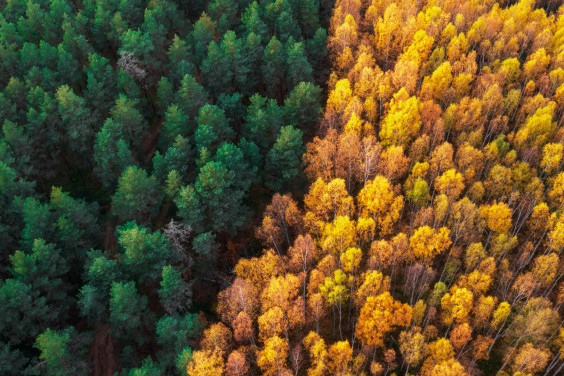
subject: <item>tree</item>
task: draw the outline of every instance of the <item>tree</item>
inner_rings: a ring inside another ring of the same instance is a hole
[[[348,79],[341,79],[335,84],[335,88],[330,92],[327,102],[327,110],[332,111],[338,115],[341,116],[352,98],[352,93],[351,84]]]
[[[512,341],[516,341],[516,343],[529,342],[536,344],[544,343],[555,332],[559,322],[559,316],[557,311],[552,307],[552,303],[547,299],[540,297],[535,297],[528,300],[520,311],[516,314],[511,327],[506,335],[506,340]],[[501,303],[494,315],[493,320],[497,322],[506,315],[510,313],[509,306],[501,307]]]
[[[410,97],[403,87],[398,93],[394,94],[393,98],[390,102],[390,108],[386,116],[383,120],[380,132],[380,138],[384,147],[389,146],[400,146],[407,147],[409,143],[413,140],[417,134],[421,125],[420,114],[421,104],[415,95]]]
[[[175,96],[174,89],[172,84],[167,77],[162,77],[159,81],[157,85],[157,89],[156,93],[157,95],[157,99],[156,103],[158,107],[159,114],[163,114],[165,110],[169,108],[173,103]],[[180,81],[180,78],[177,80]]]
[[[258,317],[259,334],[259,338],[263,341],[274,336],[278,336],[288,331],[288,322],[284,318],[284,314],[279,307],[275,306],[275,307],[269,309],[262,315]]]
[[[320,178],[311,185],[308,193],[304,199],[306,209],[306,213],[304,219],[306,229],[313,235],[321,235],[324,231],[325,223],[335,220],[338,217],[343,217],[340,221],[342,225],[346,222],[345,217],[352,215],[354,208],[353,199],[349,195],[345,187],[345,181],[341,179],[335,179],[327,183]]]
[[[469,376],[465,369],[457,360],[453,359],[448,360],[437,364],[432,368],[431,375],[434,376],[453,376],[457,375],[464,376]]]
[[[142,139],[147,131],[148,126],[145,120],[141,114],[136,108],[138,102],[137,100],[133,100],[122,94],[121,94],[116,101],[114,106],[111,110],[111,116],[112,120],[121,126],[121,129],[127,141],[132,145],[140,145]]]
[[[542,287],[548,287],[553,281],[557,273],[559,262],[559,257],[554,253],[550,253],[546,255],[540,255],[535,258],[532,272],[535,278]]]
[[[155,364],[149,356],[142,361],[141,367],[129,369],[128,376],[136,376],[140,375],[145,376],[155,376],[159,375],[161,371],[156,363]]]
[[[251,320],[256,317],[258,305],[257,292],[254,286],[249,282],[241,278],[236,278],[232,284],[225,290],[219,293],[218,298],[218,311],[221,315],[224,321],[231,323],[237,318],[240,312],[244,312]]]
[[[207,46],[217,35],[217,22],[211,19],[211,18],[207,13],[203,12],[200,17],[195,23],[191,35],[194,39],[194,47],[196,60],[199,64],[203,60]]]
[[[560,172],[556,177],[553,182],[552,186],[548,193],[548,197],[552,208],[557,209],[561,209],[564,205],[564,172]]]
[[[304,235],[299,235],[294,242],[293,246],[288,249],[289,263],[290,268],[295,272],[300,272],[307,273],[311,267],[314,262],[314,258],[318,252],[315,244],[312,238],[309,234]]]
[[[81,359],[85,354],[87,338],[76,333],[74,327],[70,327],[62,331],[48,329],[37,337],[34,345],[41,353],[39,357],[45,364],[42,368],[46,369],[49,374],[58,375],[87,374],[87,364]],[[38,366],[42,365],[41,362]]]
[[[66,132],[67,144],[74,154],[89,165],[91,164],[91,158],[92,148],[94,144],[94,132],[96,128],[92,121],[92,117],[91,110],[86,105],[84,98],[77,96],[69,86],[63,85],[56,91],[56,97],[58,104],[58,110]]]
[[[403,177],[408,170],[409,166],[409,159],[404,155],[404,146],[391,146],[382,151],[381,158],[381,165],[383,172],[387,179],[393,181],[397,181]]]
[[[489,229],[497,233],[504,233],[508,231],[511,227],[511,217],[512,213],[510,208],[504,203],[496,203],[491,205],[485,206],[481,208],[482,214],[486,218],[486,223]]]
[[[352,370],[351,363],[353,360],[353,350],[350,345],[348,341],[339,341],[331,345],[328,350],[328,359],[327,366],[331,374],[338,375],[344,375],[350,373]]]
[[[84,257],[84,249],[89,249],[94,247],[97,240],[97,233],[99,230],[97,219],[99,208],[96,203],[89,203],[81,199],[73,199],[68,192],[64,192],[61,188],[52,186],[51,189],[49,202],[51,211],[55,213],[55,219],[54,223],[56,240],[64,252],[66,260],[82,260]]]
[[[248,143],[245,139],[241,139],[237,145],[227,142],[223,143],[216,152],[214,160],[220,163],[239,178],[233,182],[233,188],[246,192],[252,184],[258,182],[258,168],[260,162],[256,160],[260,158],[258,148],[252,143]]]
[[[107,119],[102,128],[96,135],[96,142],[94,146],[94,159],[96,163],[94,171],[106,188],[114,188],[118,179],[127,167],[136,165],[136,161],[120,125],[111,119]]]
[[[140,345],[144,342],[141,330],[145,320],[145,312],[147,308],[148,301],[145,296],[140,296],[137,291],[135,282],[132,281],[128,282],[113,282],[111,287],[110,296],[110,322],[113,326],[116,336],[123,338],[131,338]]]
[[[397,263],[406,262],[411,257],[407,254],[408,246],[408,241],[406,235],[402,233],[400,233],[393,238],[391,242],[383,240],[371,242],[370,257],[369,264],[371,268],[375,267],[379,270],[388,270]]]
[[[152,233],[146,227],[140,226],[132,221],[116,228],[117,239],[122,251],[121,257],[121,261],[126,267],[128,272],[142,280],[145,279],[154,278],[154,273],[161,274],[165,265],[170,264],[176,261],[176,254],[169,248],[168,241],[165,235],[157,231]]]
[[[380,230],[381,235],[385,235],[390,233],[393,225],[399,220],[400,213],[403,207],[403,197],[394,195],[391,185],[387,179],[381,176],[377,176],[373,180],[369,181],[359,193],[357,197],[359,204],[359,208],[362,217],[373,217],[376,221]]]
[[[223,374],[224,366],[224,361],[222,356],[216,352],[208,350],[204,350],[200,351],[193,352],[192,359],[188,365],[186,370],[188,376],[220,376]]]
[[[511,307],[509,303],[505,302],[501,302],[498,307],[494,312],[492,317],[491,326],[497,329],[502,325],[503,325],[511,312]]]
[[[548,243],[551,249],[559,251],[564,247],[564,221],[555,219],[556,216],[553,214],[551,217],[551,221],[553,224],[553,229],[549,232],[548,237]]]
[[[423,179],[417,178],[411,189],[406,192],[406,198],[417,206],[422,207],[426,206],[431,199],[427,182]]]
[[[384,278],[383,274],[377,271],[367,271],[361,279],[363,281],[360,286],[355,292],[354,301],[358,307],[362,307],[366,301],[367,298],[371,296],[377,296],[389,290],[390,284],[390,278],[386,276]]]
[[[550,351],[543,347],[534,347],[532,343],[527,343],[521,346],[514,358],[512,368],[516,372],[520,372],[534,374],[542,371],[548,363],[551,356]]]
[[[421,95],[424,97],[430,97],[434,100],[441,103],[446,96],[444,94],[451,86],[453,78],[452,71],[452,67],[449,61],[446,61],[439,66],[432,74],[431,76],[426,76],[423,80],[421,91]]]
[[[192,349],[188,346],[192,346],[197,335],[199,335],[204,325],[198,319],[197,314],[189,313],[183,316],[179,315],[165,315],[156,322],[157,343],[161,346],[161,350],[158,354],[159,366],[171,373],[174,368],[180,368],[181,374],[186,373],[186,368],[192,356]]]
[[[258,352],[257,357],[257,363],[265,375],[283,375],[286,370],[288,354],[288,345],[287,341],[277,336],[275,336],[266,340],[263,349]]]
[[[319,331],[319,322],[321,318],[325,316],[326,312],[326,307],[324,299],[322,293],[310,293],[307,302],[307,308],[310,310],[307,312],[311,314],[310,319],[316,323],[316,330]]]
[[[361,131],[353,130],[347,130],[341,134],[338,141],[337,152],[335,163],[336,171],[336,175],[345,179],[347,183],[347,188],[350,190],[354,182],[359,180],[358,175],[362,170],[361,163],[361,143],[359,135]],[[356,115],[352,114],[351,121]]]
[[[46,243],[43,239],[38,238],[33,241],[31,254],[27,254],[19,250],[9,257],[11,264],[12,275],[20,281],[34,289],[51,309],[49,315],[43,318],[48,322],[53,322],[55,317],[61,318],[65,318],[70,304],[68,293],[70,288],[64,284],[63,277],[70,269],[60,250],[55,248],[55,245]]]
[[[146,171],[134,166],[129,166],[122,174],[119,179],[116,193],[112,198],[112,207],[113,213],[119,217],[122,221],[134,220],[140,223],[148,223],[158,212],[162,197],[154,176],[148,177]]]
[[[154,50],[159,47],[158,42],[156,46],[153,42],[150,34],[139,29],[135,30],[129,29],[119,37],[123,48],[119,51],[126,51],[133,54],[135,56],[139,57],[141,63],[145,66],[152,66],[154,60],[153,56],[157,51]]]
[[[321,112],[320,100],[321,92],[321,88],[310,82],[298,82],[284,100],[284,106],[283,108],[286,120],[285,123],[305,131],[312,129],[316,122]]]
[[[451,144],[447,142],[444,143],[435,148],[431,154],[431,158],[429,159],[430,171],[430,176],[433,180],[440,175],[446,171],[455,167],[453,161],[453,149]]]
[[[167,54],[170,62],[169,67],[170,70],[173,71],[178,67],[183,67],[177,71],[178,73],[183,72],[178,75],[174,75],[174,82],[180,81],[185,74],[194,74],[195,68],[192,62],[193,58],[190,44],[187,44],[186,40],[181,38],[175,34],[168,49]]]
[[[201,342],[201,346],[203,350],[208,350],[222,356],[226,355],[229,351],[231,347],[232,341],[232,335],[231,330],[221,323],[216,323],[204,330]]]
[[[425,338],[421,332],[421,328],[415,327],[408,331],[401,332],[399,342],[400,346],[400,350],[404,358],[409,365],[415,367],[423,360],[427,347],[426,343]]]
[[[482,328],[488,326],[490,322],[490,318],[493,312],[497,302],[497,298],[490,296],[480,296],[474,308],[474,320],[475,324],[478,328]]]
[[[271,97],[283,99],[283,91],[284,77],[286,73],[285,61],[287,59],[285,50],[282,42],[275,37],[277,36],[272,36],[264,51],[263,58],[263,64],[261,68],[263,78],[263,82],[267,82],[267,93]]]
[[[195,119],[201,107],[205,105],[208,101],[208,94],[204,87],[199,84],[193,76],[186,74],[182,79],[180,86],[176,94],[176,103],[178,103],[183,112],[191,119]],[[194,32],[198,28],[195,25]]]
[[[220,162],[210,161],[201,168],[195,184],[186,186],[181,189],[175,202],[179,210],[179,216],[183,218],[186,224],[191,226],[199,231],[214,230],[233,232],[244,222],[244,217],[240,213],[244,213],[242,199],[245,192],[235,187],[235,174],[229,170]]]
[[[355,276],[361,261],[362,256],[362,252],[360,248],[353,247],[348,249],[340,255],[340,265],[343,270],[347,273],[349,273]]]
[[[453,243],[456,244],[460,241],[464,242],[468,242],[479,237],[485,227],[485,222],[478,207],[466,197],[453,204],[449,214],[448,223],[453,239]]]
[[[435,256],[440,254],[449,247],[452,243],[449,238],[450,230],[446,227],[441,227],[438,231],[427,226],[419,227],[410,238],[409,242],[410,250],[414,256],[428,262]]]
[[[221,42],[218,46],[215,41],[211,41],[207,49],[207,55],[201,66],[207,86],[216,97],[220,92],[232,91],[235,89],[235,85],[242,86],[246,83],[244,81],[249,69],[246,63],[243,59],[243,43],[240,38],[236,38],[236,34],[230,30],[225,33]]]
[[[304,42],[294,42],[293,38],[289,38],[286,44],[286,56],[287,56],[285,64],[287,65],[286,84],[288,88],[294,88],[300,83],[313,81],[312,68],[306,56]]]
[[[254,337],[252,323],[253,325],[251,318],[242,310],[237,316],[231,323],[233,330],[233,336],[237,342],[245,342],[250,341],[254,342]]]
[[[269,148],[275,140],[280,131],[282,125],[283,115],[282,110],[278,105],[275,100],[260,96],[259,94],[255,94],[250,99],[250,103],[247,109],[243,133],[249,140],[254,142],[263,150]]]
[[[217,147],[221,142],[229,140],[233,138],[234,134],[233,130],[229,126],[228,121],[223,110],[217,106],[206,104],[199,109],[198,116],[196,119],[198,126],[194,134],[197,150],[200,152],[202,148],[206,148],[210,152],[215,151]]]
[[[350,282],[348,276],[339,269],[334,272],[334,276],[325,278],[323,284],[319,286],[319,290],[329,305],[336,306],[339,312],[339,330],[340,336],[342,339],[342,330],[341,326],[342,314],[342,304],[346,300],[350,293],[350,287],[349,289]]]
[[[459,147],[456,153],[456,163],[460,172],[464,175],[465,183],[468,184],[473,181],[478,177],[479,177],[484,167],[484,156],[482,151],[473,147],[467,143]]]
[[[484,183],[484,187],[487,192],[491,192],[490,195],[496,198],[503,198],[508,196],[514,188],[514,184],[512,174],[510,169],[500,165],[495,165],[490,171]]]
[[[262,256],[249,259],[240,259],[234,269],[234,271],[237,276],[246,280],[253,286],[260,291],[268,284],[272,277],[276,277],[283,274],[283,260],[271,249],[264,250]]]
[[[301,30],[299,25],[294,18],[294,9],[290,3],[285,1],[277,4],[270,4],[266,6],[266,18],[270,20],[272,25],[273,25],[277,35],[280,35],[281,40],[284,42],[291,37],[295,38],[301,34]]]
[[[226,372],[227,376],[243,376],[247,374],[249,370],[249,366],[244,354],[236,350],[234,350],[229,354],[226,365]]]
[[[95,118],[99,119],[109,111],[112,104],[115,100],[117,91],[116,88],[116,75],[109,63],[109,60],[95,53],[88,55],[88,65],[83,69],[87,79],[86,90],[84,95],[86,102],[92,106],[95,110],[94,114]]]
[[[548,174],[551,174],[559,170],[562,162],[563,152],[563,145],[559,143],[547,143],[543,149],[543,156],[539,166]]]
[[[163,183],[168,184],[169,196],[175,196],[183,180],[191,180],[195,169],[193,156],[194,152],[191,147],[189,140],[179,134],[170,146],[169,146],[164,155],[157,151],[155,153],[152,160],[153,164],[153,175],[159,183]]]
[[[171,104],[166,110],[164,116],[163,125],[164,131],[170,143],[171,143],[180,135],[186,137],[192,134],[193,130],[193,124],[185,113],[179,105],[175,104]]]
[[[246,9],[241,16],[241,21],[245,29],[249,33],[253,33],[262,37],[266,34],[267,30],[267,26],[261,18],[260,13],[260,9],[259,4],[254,0]]]
[[[429,344],[428,352],[430,357],[426,360],[432,360],[432,364],[441,363],[453,358],[454,354],[453,348],[449,341],[445,338],[440,338],[435,341]]]
[[[413,323],[416,325],[421,325],[425,316],[427,308],[427,304],[422,300],[420,298],[413,307],[412,316]]]
[[[396,327],[401,326],[408,326],[411,319],[412,310],[410,306],[394,300],[387,291],[377,296],[372,296],[368,297],[360,312],[355,332],[364,345],[373,346],[383,346],[383,340],[386,335]]]
[[[262,44],[263,36],[256,34],[258,33],[250,32],[243,41],[244,43],[241,62],[240,63],[244,71],[244,76],[237,77],[239,86],[238,90],[246,95],[251,95],[257,86],[261,81],[261,73],[260,66],[264,52],[264,48]]]
[[[473,293],[465,288],[459,288],[455,286],[441,298],[441,306],[443,310],[443,320],[445,324],[450,325],[454,322],[461,323],[465,323],[473,306]]]
[[[302,140],[302,131],[291,126],[284,126],[280,128],[280,133],[274,145],[268,154],[267,158],[266,167],[273,179],[267,183],[275,190],[279,189],[288,183],[293,178],[297,176],[301,163],[301,157],[305,151]]]
[[[329,48],[334,56],[340,55],[347,47],[356,45],[358,36],[357,25],[356,21],[352,15],[348,14],[345,18],[343,23],[336,28],[334,36],[332,36],[328,43],[329,44]]]
[[[158,291],[161,302],[168,314],[185,313],[191,304],[192,294],[191,286],[183,280],[180,272],[176,270],[171,266],[167,265],[162,270],[162,279],[160,283],[161,288]]]
[[[335,177],[335,161],[337,150],[337,139],[338,137],[336,129],[330,129],[324,138],[315,137],[314,140],[307,145],[307,151],[303,158],[306,166],[305,171],[308,176],[311,180],[320,179],[327,181],[329,181]]]
[[[467,323],[463,323],[458,325],[454,327],[450,334],[450,341],[453,346],[456,350],[461,350],[472,338],[472,329]]]
[[[231,29],[237,21],[238,8],[239,4],[235,1],[223,0],[215,0],[209,4],[208,8],[211,16],[214,20],[217,20],[219,33],[225,33],[225,31]]]
[[[376,175],[380,168],[379,164],[380,160],[380,155],[381,149],[380,145],[376,140],[375,136],[366,136],[362,141],[361,156],[362,160],[361,165],[362,175],[361,173],[363,185],[365,185],[369,179],[373,178]]]
[[[356,245],[356,227],[354,221],[351,221],[348,216],[338,216],[334,221],[326,225],[323,232],[321,240],[322,248],[325,252],[329,252],[333,255],[337,255],[340,259],[342,253],[348,249]]]
[[[534,238],[538,239],[544,235],[548,229],[550,221],[549,206],[545,203],[540,203],[534,207],[530,217],[527,222],[527,225],[532,234]]]
[[[556,124],[553,120],[555,106],[555,102],[549,102],[548,105],[537,109],[524,123],[517,132],[515,139],[515,143],[519,149],[535,146],[539,148],[543,146],[550,138],[553,134],[556,128]]]
[[[298,278],[294,275],[290,274],[285,274],[287,275],[275,278],[271,278],[265,289],[262,291],[261,302],[262,312],[266,312],[273,307],[279,307],[282,313],[285,324],[289,330],[304,322],[304,308],[300,301],[299,293],[301,284]]]
[[[328,356],[329,356],[325,343],[324,339],[315,332],[311,331],[303,340],[303,343],[309,352],[312,364],[308,371],[308,376],[320,376],[326,373],[327,367]]]
[[[435,186],[441,194],[445,194],[450,198],[454,199],[458,198],[464,189],[465,185],[464,184],[462,175],[454,169],[451,169],[446,171],[440,176],[435,179]]]

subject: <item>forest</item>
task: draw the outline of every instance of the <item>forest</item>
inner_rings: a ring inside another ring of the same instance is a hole
[[[564,4],[557,0],[0,0],[0,375],[191,376],[489,376],[563,376],[564,372]]]

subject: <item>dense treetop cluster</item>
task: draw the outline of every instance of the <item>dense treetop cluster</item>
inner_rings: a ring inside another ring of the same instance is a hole
[[[320,376],[324,375],[501,376],[561,375],[564,371],[564,5],[555,0],[224,0],[80,0],[0,0],[0,375],[55,375]]]
[[[482,1],[340,0],[332,11],[327,43],[332,70],[328,83],[329,92],[318,135],[307,147],[304,160],[311,185],[302,202],[286,194],[275,194],[255,234],[266,248],[260,256],[240,259],[234,269],[235,280],[219,294],[217,311],[222,320],[206,328],[187,368],[187,375],[419,375],[423,376],[472,375],[561,375],[564,371],[564,218],[563,125],[564,99],[564,8],[559,1]]]
[[[156,374],[185,374],[194,340],[204,325],[196,311],[210,307],[192,307],[193,287],[204,279],[221,280],[216,255],[238,231],[251,228],[252,215],[272,190],[293,190],[301,180],[301,158],[305,150],[303,138],[312,138],[321,109],[321,81],[327,76],[325,14],[332,4],[315,0],[215,0],[211,1],[137,0],[9,0],[0,2],[0,332],[0,374],[7,375]]]

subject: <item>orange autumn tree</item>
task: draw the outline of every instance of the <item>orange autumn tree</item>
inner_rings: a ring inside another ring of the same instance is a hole
[[[192,356],[192,358],[187,368],[187,376],[219,376],[223,375],[224,361],[222,355],[217,352],[208,350],[202,351],[196,351]]]
[[[403,206],[403,197],[394,194],[392,187],[388,180],[382,176],[377,176],[362,188],[357,197],[359,208],[361,218],[371,218],[377,223],[377,227],[382,235],[388,235],[392,230],[392,226],[399,220],[399,216]]]
[[[411,319],[412,309],[410,306],[394,300],[387,291],[377,296],[372,296],[368,297],[360,312],[360,314],[356,328],[356,334],[364,345],[377,347],[383,345],[383,340],[387,334],[396,327],[408,326]]]
[[[257,363],[264,375],[291,375],[290,371],[287,369],[288,347],[286,340],[276,336],[266,339],[263,349],[257,353]]]

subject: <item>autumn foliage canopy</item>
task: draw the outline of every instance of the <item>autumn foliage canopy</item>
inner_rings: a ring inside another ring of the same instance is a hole
[[[211,332],[204,332],[201,349],[195,352],[187,374],[207,362],[224,367],[227,375],[265,374],[282,375],[555,375],[564,373],[564,331],[562,327],[564,296],[564,176],[563,167],[564,121],[564,8],[555,1],[483,1],[339,0],[333,8],[327,43],[332,71],[327,84],[327,100],[316,137],[308,145],[303,158],[310,185],[302,201],[287,194],[275,194],[255,232],[265,248],[262,255],[238,261],[233,282],[219,295],[217,312],[222,324],[221,339]]]

